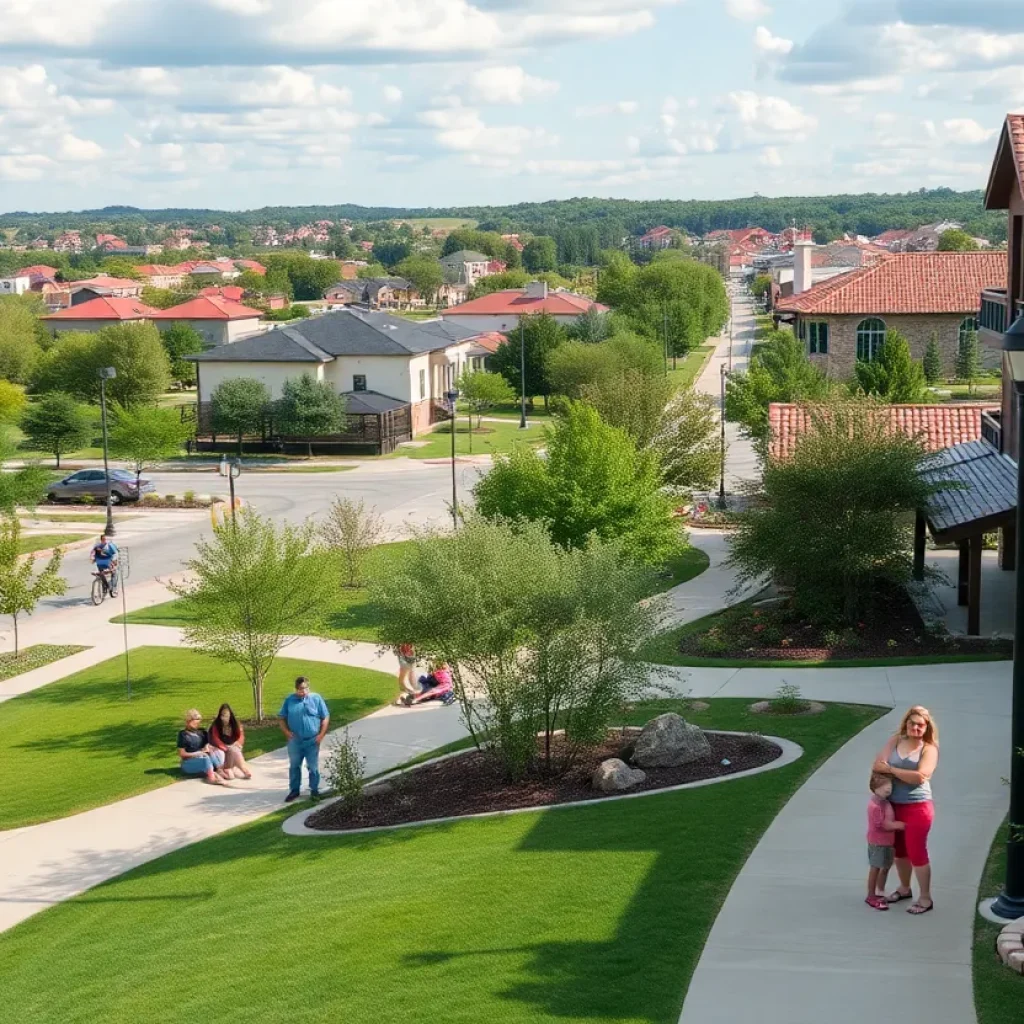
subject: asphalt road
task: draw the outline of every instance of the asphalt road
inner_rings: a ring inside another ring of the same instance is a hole
[[[410,459],[365,464],[353,470],[337,473],[287,473],[244,472],[236,482],[236,494],[255,509],[278,520],[299,523],[322,516],[335,497],[344,496],[363,501],[381,513],[395,539],[408,535],[413,527],[447,523],[450,512],[452,482],[450,464],[428,464]],[[162,515],[159,522],[148,520],[145,513],[132,518],[132,508],[129,504],[114,510],[115,527],[120,516],[126,517],[114,540],[129,551],[131,569],[129,585],[180,572],[193,553],[196,541],[212,532],[209,514],[183,514],[179,525]],[[183,494],[186,490],[228,497],[228,481],[211,472],[183,473],[145,473],[160,493]],[[65,597],[40,602],[40,609],[65,607],[88,601],[92,581],[88,550],[73,550],[66,557],[64,573],[70,584]],[[459,494],[467,496],[481,470],[476,464],[456,463],[456,478]]]

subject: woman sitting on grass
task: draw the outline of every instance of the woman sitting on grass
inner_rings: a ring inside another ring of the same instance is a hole
[[[229,704],[225,703],[221,706],[209,732],[210,744],[224,754],[224,770],[228,773],[228,777],[238,777],[235,771],[240,772],[243,779],[252,779],[252,773],[243,755],[244,731]]]
[[[207,731],[200,726],[202,717],[197,709],[190,709],[185,716],[185,728],[178,733],[178,754],[181,761],[181,770],[188,775],[204,775],[208,783],[221,785],[231,776],[225,774],[223,767],[225,755],[210,744]]]
[[[455,699],[451,669],[447,662],[436,662],[432,664],[430,674],[419,679],[421,691],[418,695],[406,694],[402,699],[403,703],[408,706],[431,700],[439,700],[446,705],[453,703]]]

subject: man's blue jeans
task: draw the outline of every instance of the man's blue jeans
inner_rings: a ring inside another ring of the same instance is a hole
[[[287,742],[287,747],[289,758],[289,786],[290,792],[298,793],[301,788],[301,770],[304,759],[308,770],[310,790],[313,795],[318,794],[320,784],[319,761],[320,748],[315,739],[300,739],[296,737]]]

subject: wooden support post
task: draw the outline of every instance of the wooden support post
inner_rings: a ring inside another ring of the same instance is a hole
[[[1014,571],[1016,562],[1016,523],[1003,527],[999,532],[998,565],[1005,571]]]
[[[969,543],[967,540],[958,542],[959,553],[958,572],[958,596],[957,594],[958,605],[963,606],[967,605],[968,601],[968,572],[969,550]]]
[[[971,538],[969,544],[968,593],[968,610],[967,633],[972,636],[979,636],[981,632],[980,624],[981,580],[983,538],[980,534]]]
[[[913,578],[917,581],[923,581],[924,577],[926,541],[926,522],[923,512],[917,511],[915,519],[913,567]]]

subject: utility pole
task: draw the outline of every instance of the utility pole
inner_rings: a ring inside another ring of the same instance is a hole
[[[521,410],[520,429],[526,429],[527,425],[526,412],[526,388],[525,365],[525,348],[524,319],[520,317],[519,328],[520,326],[521,386]]]
[[[116,377],[116,370],[113,366],[98,369],[101,395],[101,413],[104,473],[106,497],[106,512],[105,535],[114,537],[115,529],[112,515],[111,488],[108,455],[108,443],[107,410],[105,396],[105,384],[107,379],[112,379]]]
[[[720,508],[724,511],[726,507],[726,486],[725,482],[726,462],[726,410],[725,403],[726,367],[724,363],[720,367],[720,457],[721,463],[719,497]]]
[[[663,338],[664,360],[664,370],[666,377],[669,371],[668,366],[668,356],[669,352],[668,335],[668,322],[667,309],[663,308]]]

